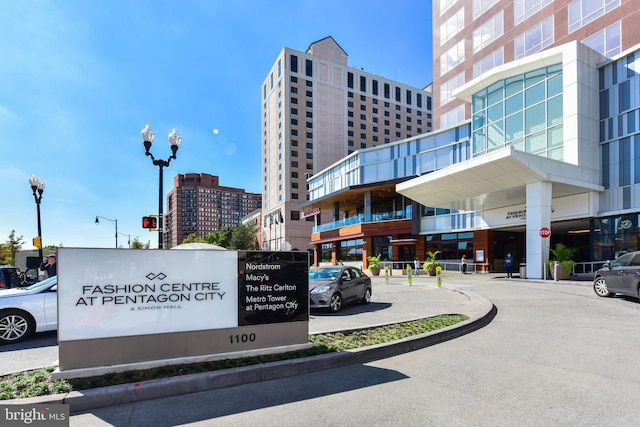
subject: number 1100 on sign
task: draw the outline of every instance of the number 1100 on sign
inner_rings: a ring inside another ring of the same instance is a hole
[[[254,342],[256,338],[256,337],[255,333],[251,333],[249,334],[242,334],[230,335],[229,338],[231,344],[243,343],[250,342]]]

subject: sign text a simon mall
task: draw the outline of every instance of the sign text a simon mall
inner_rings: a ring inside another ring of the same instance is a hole
[[[310,346],[308,339],[309,306],[308,301],[308,254],[304,252],[228,251],[196,250],[154,250],[60,248],[58,254],[58,331],[60,372],[65,371],[130,364],[225,355],[277,348],[282,351]]]

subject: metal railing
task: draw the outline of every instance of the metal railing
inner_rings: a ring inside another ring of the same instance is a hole
[[[379,222],[403,219],[411,219],[410,213],[404,210],[396,210],[398,211],[393,211],[374,213],[368,215],[362,214],[355,215],[355,216],[315,226],[313,228],[312,232],[314,233],[332,230],[344,227],[350,225],[373,222]]]
[[[386,266],[392,271],[402,271],[402,275],[406,274],[407,266],[410,266],[413,272],[415,269],[415,263],[412,261],[381,261],[383,271]],[[489,263],[481,263],[467,262],[467,273],[489,273]],[[458,272],[462,272],[462,269],[460,261],[447,261],[437,260],[442,266],[443,271]],[[420,261],[420,267],[419,274],[426,274],[423,268],[424,262]]]

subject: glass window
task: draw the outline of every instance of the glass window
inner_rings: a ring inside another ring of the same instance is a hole
[[[505,109],[507,113],[515,111],[518,111],[523,109],[523,96],[522,92],[506,99],[505,104]]]
[[[514,54],[516,59],[521,58],[540,51],[552,44],[554,40],[553,25],[554,25],[553,16],[549,16],[548,18],[530,28],[523,33],[514,38]]]
[[[503,104],[504,103],[500,102],[495,104],[491,107],[487,109],[487,120],[489,123],[498,121],[502,119],[504,117]]]
[[[504,145],[504,124],[503,120],[493,123],[487,127],[488,131],[487,138],[487,148],[490,152],[493,149],[502,148]]]
[[[524,137],[523,115],[522,111],[517,113],[507,117],[505,120],[505,124],[506,138],[507,141],[516,139]]]
[[[473,77],[475,78],[497,66],[504,64],[504,47],[502,46],[496,50],[489,54],[473,65]]]
[[[498,0],[473,0],[473,17],[474,21],[477,18],[490,8],[495,4],[496,4]]]
[[[570,33],[580,28],[612,10],[620,5],[620,0],[575,0],[568,5],[568,30]]]
[[[534,104],[538,103],[544,100],[545,96],[545,87],[544,83],[540,83],[536,85],[529,88],[525,91],[525,105],[530,106]]]
[[[456,66],[464,61],[465,57],[464,46],[464,40],[463,39],[444,53],[440,58],[440,75],[443,75]]]
[[[464,7],[462,7],[454,14],[448,19],[441,24],[440,35],[440,45],[442,45],[452,38],[461,31],[464,27]]]
[[[464,75],[464,71],[455,76],[444,83],[441,87],[440,106],[444,105],[454,99],[453,93],[455,89],[465,84]]]
[[[547,81],[547,96],[552,97],[558,94],[562,93],[563,87],[562,79],[562,75],[558,74],[549,78]]]
[[[441,0],[440,3],[440,14],[441,16],[450,8],[455,4],[457,0]]]
[[[505,95],[510,96],[519,92],[523,90],[523,75],[511,77],[505,80]]]
[[[619,97],[619,112],[623,112],[630,109],[631,105],[631,80],[627,80],[622,82],[618,85]]]
[[[552,0],[514,0],[514,25],[518,25],[540,10],[547,5],[552,3]]]
[[[490,106],[504,99],[503,88],[503,81],[498,81],[500,82],[495,83],[487,88],[487,105]]]
[[[290,58],[290,68],[291,72],[298,72],[298,57],[295,55],[291,55]]]
[[[305,59],[305,74],[310,77],[313,77],[313,61],[312,63],[310,59]]]
[[[563,126],[556,126],[548,130],[547,140],[547,144],[549,148],[560,147],[563,145]]]
[[[547,102],[547,125],[552,126],[562,124],[563,120],[563,98],[561,95],[550,99]]]
[[[525,151],[530,152],[528,153],[538,154],[542,152],[546,151],[546,132],[539,132],[539,133],[531,135],[525,138]]]
[[[486,106],[486,91],[480,91],[472,96],[473,107],[474,111],[480,110],[485,108]]]
[[[501,36],[502,36],[504,28],[503,12],[502,10],[484,22],[482,23],[480,27],[473,31],[473,53],[477,52],[482,49]]]
[[[545,112],[545,108],[544,104],[540,104],[535,106],[527,108],[525,111],[525,134],[529,134],[543,129],[546,127]]]
[[[608,57],[612,57],[620,53],[621,49],[621,24],[619,20],[618,22],[598,32],[583,40],[582,42],[586,45],[600,53]]]
[[[539,155],[561,159],[563,154],[562,145],[563,102],[561,87],[562,83],[561,66],[554,65],[499,81],[487,88],[472,95],[472,104],[473,110],[472,119],[473,141],[472,148],[474,156],[501,147],[511,145],[521,150],[534,152]],[[560,94],[548,98],[547,91],[548,86],[551,92]]]

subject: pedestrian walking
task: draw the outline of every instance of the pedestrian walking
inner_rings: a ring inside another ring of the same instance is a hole
[[[461,266],[462,274],[467,274],[467,266],[466,255],[462,255],[461,262]]]

